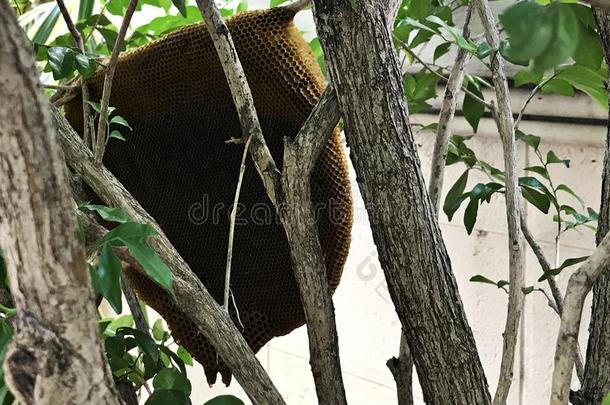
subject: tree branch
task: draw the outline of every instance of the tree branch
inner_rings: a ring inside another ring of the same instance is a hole
[[[610,265],[610,234],[607,234],[592,254],[577,271],[573,273],[569,280],[564,302],[564,311],[562,315],[555,355],[555,361],[550,402],[551,405],[568,405],[574,360],[576,350],[584,300],[598,278]]]
[[[85,144],[89,142],[93,128],[93,123],[88,102],[90,97],[88,87],[85,80],[81,80],[82,105],[83,113],[83,136]],[[56,0],[59,9],[63,17],[67,27],[73,38],[75,44],[81,52],[82,56],[86,54],[84,43],[79,31],[76,28],[72,20],[63,0]]]
[[[243,132],[242,141],[246,140],[248,136],[252,137],[250,153],[270,199],[276,207],[281,198],[278,194],[282,188],[279,183],[280,175],[278,169],[265,141],[256,112],[251,92],[242,66],[238,56],[230,33],[214,1],[197,0],[198,7],[206,23],[206,27],[216,49],[231,92]]]
[[[94,149],[95,155],[95,161],[99,164],[101,164],[105,150],[107,139],[106,135],[108,123],[109,113],[108,109],[112,87],[112,83],[118,61],[119,55],[123,47],[125,37],[132,17],[137,6],[138,0],[130,0],[127,8],[109,61],[105,72],[105,76],[99,115],[97,135],[95,140],[96,146]],[[83,124],[86,126],[86,122]]]
[[[327,144],[329,137],[339,118],[337,103],[331,91],[326,91],[297,136],[294,143],[285,142],[283,172],[281,176],[265,142],[255,109],[251,92],[229,31],[213,1],[196,0],[217,52],[236,107],[243,133],[242,138],[251,142],[250,153],[270,199],[277,209],[288,238],[292,263],[303,303],[309,339],[310,359],[319,403],[346,404],[341,372],[333,304],[327,277],[324,257],[318,238],[318,232],[312,206],[309,180],[311,171],[323,146]],[[302,7],[306,3],[298,2],[288,8]]]
[[[21,404],[89,403],[115,405],[120,403],[100,340],[99,329],[83,250],[77,235],[65,166],[55,133],[52,128],[48,101],[43,93],[31,47],[18,24],[7,1],[0,0],[0,110],[0,213],[0,244],[4,250],[11,291],[18,311],[14,324],[16,331],[9,348],[4,365],[6,383]]]
[[[53,117],[68,164],[93,190],[101,199],[111,206],[120,208],[136,222],[150,224],[159,234],[150,240],[150,244],[172,271],[177,304],[191,319],[200,328],[200,332],[209,340],[236,377],[246,392],[259,403],[270,404],[284,404],[283,400],[271,381],[227,313],[215,301],[179,254],[154,220],[107,169],[95,162],[91,153],[85,146],[63,116],[54,108]]]
[[[444,172],[449,140],[452,132],[451,127],[458,101],[459,92],[463,82],[465,66],[470,57],[470,53],[462,48],[458,48],[457,56],[448,79],[440,112],[438,128],[432,159],[432,165],[428,188],[432,204],[438,219],[441,204],[440,201],[444,178]],[[466,17],[462,32],[463,37],[467,39],[471,36],[469,26],[474,2],[470,2],[466,12]]]
[[[504,334],[502,359],[498,384],[493,403],[495,405],[505,404],[512,382],[515,352],[516,348],[524,297],[522,290],[524,283],[524,269],[523,240],[520,227],[521,207],[516,166],[516,158],[515,135],[508,85],[504,70],[504,61],[497,50],[491,59],[492,78],[496,94],[497,107],[493,114],[502,140],[506,179],[506,207],[508,227],[509,251],[509,280],[510,286],[507,319]],[[476,7],[485,31],[485,36],[492,49],[499,50],[499,36],[494,16],[489,7],[487,0],[476,0]]]

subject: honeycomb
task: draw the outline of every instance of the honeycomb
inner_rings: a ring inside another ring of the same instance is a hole
[[[187,26],[143,47],[122,54],[117,66],[110,103],[129,123],[134,131],[122,131],[128,141],[110,140],[103,162],[157,221],[174,245],[216,300],[222,303],[230,213],[239,172],[242,147],[225,143],[229,138],[241,136],[240,123],[216,52],[204,25]],[[286,334],[305,323],[305,319],[291,264],[287,237],[252,163],[249,158],[244,176],[236,226],[232,264],[230,315],[255,353],[272,338]],[[227,23],[250,85],[263,132],[273,157],[281,168],[284,136],[294,137],[318,100],[324,88],[324,79],[310,50],[293,23],[294,10],[279,8],[242,13],[228,19]],[[328,278],[333,292],[338,285],[349,248],[352,219],[352,204],[347,166],[337,128],[317,161],[311,180],[312,195],[320,241],[324,252]],[[230,371],[207,340],[161,288],[134,269],[127,269],[128,275],[139,297],[160,313],[167,322],[176,341],[187,349],[204,367],[208,383],[213,384],[219,371],[227,386],[231,378]],[[75,98],[65,106],[65,114],[76,130],[83,133],[81,99]],[[93,101],[101,98],[104,71],[99,71],[88,81]]]

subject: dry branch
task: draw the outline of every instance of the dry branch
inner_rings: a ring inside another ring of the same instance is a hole
[[[82,142],[66,120],[57,110],[53,110],[53,116],[67,162],[72,168],[93,190],[98,196],[110,206],[121,208],[134,221],[151,225],[159,234],[150,240],[151,246],[172,271],[177,304],[200,329],[201,333],[209,340],[232,371],[236,378],[247,393],[259,403],[270,404],[285,404],[277,390],[230,318],[210,295],[152,218],[107,169],[95,162],[91,153]]]
[[[506,179],[505,183],[506,193],[506,207],[508,228],[509,268],[509,280],[510,286],[507,317],[503,342],[503,351],[498,386],[493,400],[494,405],[501,405],[506,403],[513,377],[514,359],[524,298],[522,290],[524,283],[524,267],[523,240],[520,227],[521,207],[517,173],[516,168],[516,153],[514,124],[510,102],[508,84],[504,70],[504,62],[500,54],[497,50],[491,59],[492,77],[496,95],[497,107],[493,114],[502,140]],[[485,33],[486,40],[494,50],[499,49],[499,36],[494,16],[489,7],[487,0],[476,0],[476,5]]]
[[[0,243],[5,252],[11,290],[18,311],[14,324],[16,330],[4,364],[6,382],[20,403],[27,404],[53,405],[63,403],[83,404],[87,403],[116,405],[120,403],[100,340],[96,309],[93,302],[83,249],[78,239],[64,161],[52,126],[48,100],[43,93],[31,47],[18,24],[8,2],[1,0],[0,7],[0,121]]]

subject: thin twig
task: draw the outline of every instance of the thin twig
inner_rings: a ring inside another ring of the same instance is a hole
[[[515,132],[517,130],[521,121],[525,111],[531,101],[539,91],[561,72],[555,72],[554,74],[537,85],[530,93],[523,105],[514,124]]]
[[[506,207],[509,241],[509,280],[510,286],[506,324],[504,333],[502,358],[497,388],[493,401],[493,405],[502,405],[506,403],[512,381],[515,355],[520,321],[523,310],[524,295],[522,291],[524,283],[524,266],[523,239],[520,226],[521,210],[521,205],[516,167],[516,154],[514,125],[510,101],[508,84],[504,69],[504,61],[497,51],[491,58],[492,77],[496,95],[497,107],[493,114],[502,140],[506,179]],[[498,49],[500,44],[499,35],[494,16],[486,0],[476,0],[476,7],[484,29],[486,39],[492,49]]]
[[[564,302],[564,310],[561,320],[561,324],[557,341],[554,363],[554,368],[550,405],[568,405],[575,354],[585,298],[598,278],[610,265],[610,232],[604,238],[592,254],[577,271],[573,273],[569,280]]]
[[[249,135],[245,144],[242,156],[238,179],[230,219],[229,238],[228,242],[225,277],[224,294],[223,309],[229,313],[230,278],[231,274],[232,255],[233,251],[234,234],[237,211],[242,183],[246,165],[246,159],[248,155],[250,143],[253,137]]]
[[[43,87],[46,88],[50,89],[55,90],[72,91],[78,88],[78,86],[61,85],[47,84],[43,84]]]
[[[440,210],[440,201],[444,178],[444,172],[449,140],[451,133],[451,126],[455,113],[458,101],[458,96],[460,88],[462,87],[466,62],[470,57],[470,53],[462,48],[458,48],[457,56],[454,65],[448,78],[443,100],[439,116],[439,122],[432,159],[431,173],[428,186],[430,198],[437,218]],[[474,2],[470,2],[466,12],[466,17],[462,32],[463,37],[468,39],[470,35],[470,31],[469,26]]]
[[[100,110],[98,124],[98,128],[96,136],[95,159],[98,164],[101,164],[106,146],[107,130],[109,114],[108,109],[112,87],[112,83],[118,62],[118,58],[122,48],[129,24],[137,6],[138,0],[130,0],[124,17],[106,70],[102,96],[100,103]]]
[[[89,99],[89,91],[88,86],[84,78],[81,78],[82,103],[83,119],[83,137],[86,145],[88,143],[91,135],[92,127],[92,122],[90,107],[88,103]],[[84,42],[80,33],[76,28],[72,20],[63,0],[56,0],[58,6],[75,44],[81,52],[82,56],[86,54]]]

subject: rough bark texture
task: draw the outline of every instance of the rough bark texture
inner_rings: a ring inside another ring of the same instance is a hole
[[[5,251],[12,292],[18,312],[15,322],[16,332],[5,361],[5,378],[12,391],[22,404],[120,404],[100,341],[96,309],[93,302],[83,249],[79,242],[64,162],[52,126],[48,102],[43,94],[31,48],[24,36],[8,3],[2,0],[0,4],[0,146],[0,244]]]
[[[497,107],[494,112],[494,118],[501,137],[506,178],[505,182],[506,196],[506,210],[508,229],[509,270],[509,280],[510,286],[506,324],[504,333],[502,357],[499,379],[493,402],[494,405],[500,405],[505,404],[513,378],[514,360],[523,305],[524,297],[522,290],[524,283],[524,266],[523,239],[520,226],[521,208],[516,161],[515,132],[507,79],[504,70],[504,60],[498,51],[492,58],[492,78],[496,96]],[[499,49],[500,44],[499,35],[496,25],[495,18],[486,0],[476,0],[475,5],[482,23],[487,41],[493,49]]]
[[[466,319],[448,257],[427,191],[409,124],[407,109],[403,94],[402,79],[387,26],[386,12],[382,2],[378,0],[351,2],[347,0],[315,0],[314,13],[318,33],[327,61],[331,80],[337,91],[340,108],[346,123],[345,129],[360,188],[368,213],[381,264],[384,270],[390,293],[410,346],[426,402],[430,404],[490,404],[490,397],[473,336]]]
[[[210,295],[178,253],[153,219],[137,202],[109,171],[94,162],[93,157],[66,120],[57,110],[53,110],[53,118],[67,162],[72,168],[94,191],[102,199],[111,206],[120,208],[136,222],[147,223],[154,227],[159,235],[150,240],[151,247],[157,251],[161,258],[172,270],[177,303],[201,329],[201,333],[213,344],[246,392],[259,404],[285,404],[279,393],[230,318]]]
[[[399,352],[399,358],[393,357],[386,362],[386,364],[393,376],[397,386],[397,393],[398,405],[413,405],[412,375],[413,369],[413,358],[404,334],[404,332],[401,336]]]
[[[288,238],[295,275],[303,303],[309,339],[310,359],[318,399],[321,404],[347,404],[341,372],[333,302],[327,278],[323,251],[320,245],[312,204],[306,202],[311,202],[310,175],[318,156],[325,145],[340,117],[337,100],[332,89],[327,89],[309,118],[293,142],[286,140],[281,182],[283,187],[284,200],[279,212]]]
[[[459,48],[452,68],[447,83],[439,116],[439,121],[433,154],[431,170],[428,188],[431,201],[435,210],[436,216],[438,217],[441,205],[441,197],[443,185],[445,164],[448,151],[448,146],[452,131],[451,127],[459,98],[458,98],[463,82],[465,70],[465,65],[472,55],[463,48]],[[470,2],[467,10],[466,17],[462,32],[464,38],[470,38],[470,30],[469,26],[474,2]]]
[[[593,288],[593,303],[590,324],[583,383],[578,395],[581,404],[596,405],[600,403],[604,395],[610,391],[610,272],[606,271],[599,278]],[[596,237],[598,244],[610,229],[610,118],[606,139],[604,165],[602,175],[601,205],[599,212],[598,227]],[[610,61],[610,15],[609,11],[596,10],[595,15],[605,55],[606,61]]]
[[[600,275],[610,267],[610,235],[606,235],[594,252],[575,273],[573,273],[569,280],[564,301],[564,311],[561,318],[561,324],[558,336],[554,361],[555,363],[552,384],[552,389],[550,405],[564,405],[568,404],[570,393],[570,388],[574,365],[574,359],[577,348],[579,330],[584,302],[587,295]]]

